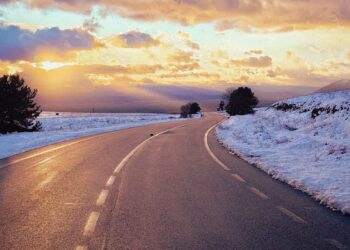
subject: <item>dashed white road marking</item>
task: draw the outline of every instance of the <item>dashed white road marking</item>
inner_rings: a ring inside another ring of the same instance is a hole
[[[232,177],[237,180],[243,183],[246,183],[246,180],[241,177],[240,175],[236,174],[231,174]]]
[[[96,202],[96,206],[102,206],[105,202],[108,195],[109,191],[105,189],[103,189],[100,194]]]
[[[254,187],[250,187],[249,189],[255,194],[261,198],[265,200],[270,198],[264,193],[258,189]]]
[[[224,170],[229,171],[230,171],[230,168],[228,167],[221,161],[217,158],[210,148],[208,142],[208,135],[212,129],[216,126],[216,124],[214,125],[207,130],[204,136],[204,144],[206,149],[209,154],[217,164],[221,166]]]
[[[334,239],[326,239],[324,240],[333,246],[340,250],[344,250],[348,249],[347,247],[338,241]]]
[[[99,218],[100,214],[99,212],[92,212],[89,217],[84,228],[84,232],[83,235],[86,236],[90,236],[95,230],[97,222]]]
[[[77,250],[86,250],[89,248],[86,246],[78,246],[74,249]]]
[[[106,185],[107,187],[113,185],[114,182],[116,177],[114,176],[109,176],[111,177],[107,180]]]
[[[276,208],[284,214],[291,218],[296,222],[303,224],[307,224],[307,222],[305,220],[298,216],[297,215],[286,208],[282,206],[277,206]]]
[[[146,143],[150,140],[160,135],[175,129],[186,126],[186,124],[184,125],[176,126],[176,127],[166,130],[155,135],[154,136],[147,139],[142,142],[126,155],[122,160],[117,166],[113,172],[115,174],[119,173],[125,165],[130,158]],[[90,235],[94,233],[100,214],[100,213],[95,211],[90,214],[90,215],[88,219],[84,228],[84,233],[82,234],[86,237],[92,236]],[[100,194],[96,202],[96,206],[102,206],[105,202],[107,198],[109,192],[107,189],[103,189]],[[105,186],[107,187],[112,186],[117,176],[113,175],[112,174],[107,181]],[[80,245],[76,247],[76,250],[87,250],[87,246],[82,246]]]

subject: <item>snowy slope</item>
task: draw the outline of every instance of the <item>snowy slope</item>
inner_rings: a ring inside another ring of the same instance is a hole
[[[332,83],[323,87],[316,92],[319,93],[324,93],[337,91],[341,90],[345,90],[350,89],[350,79],[344,79]]]
[[[322,203],[334,209],[340,210],[344,213],[350,213],[350,90],[336,92],[315,94],[282,101],[274,104],[270,107],[257,109],[256,115],[236,116],[224,122],[216,129],[219,140],[228,148],[249,162],[264,170],[275,178],[283,181],[309,194]]]
[[[5,135],[0,135],[0,158],[4,158],[19,153],[58,142],[89,135],[110,131],[156,123],[178,119],[180,115],[160,114],[132,114],[110,113],[61,113],[57,116],[55,112],[43,112],[38,119],[42,122],[43,131],[37,132],[16,133]]]

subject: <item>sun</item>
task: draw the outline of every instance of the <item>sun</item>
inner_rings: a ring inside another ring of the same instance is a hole
[[[41,62],[38,64],[38,68],[39,67],[43,69],[48,71],[51,70],[59,68],[64,66],[71,65],[73,64],[71,63],[54,62],[48,61],[43,61],[45,62]]]

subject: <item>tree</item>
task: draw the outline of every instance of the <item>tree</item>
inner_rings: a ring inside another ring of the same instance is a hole
[[[223,100],[221,100],[217,109],[217,111],[224,111],[225,103]]]
[[[236,89],[228,89],[224,95],[224,99],[226,99],[227,103],[225,107],[226,112],[232,116],[235,115],[242,115],[255,113],[254,112],[253,108],[259,103],[258,99],[254,94],[250,88],[246,87],[240,87]]]
[[[201,109],[198,103],[194,102],[195,103],[190,103],[190,109],[189,113],[190,115],[194,114],[198,114],[196,113],[200,112]]]
[[[180,111],[181,117],[186,118],[189,116],[191,117],[192,115],[198,113],[201,109],[198,103],[195,102],[191,103],[191,102],[186,104],[182,106],[181,105]]]
[[[182,106],[181,106],[180,110],[180,114],[182,118],[187,118],[190,112],[190,107],[189,103],[187,104],[186,104]]]
[[[29,86],[26,85],[24,79],[17,75],[5,75],[2,77],[0,77],[0,133],[4,134],[14,132],[37,131],[41,129],[41,123],[34,120],[41,114],[40,106],[37,105],[34,100],[37,94],[37,89],[32,90]]]

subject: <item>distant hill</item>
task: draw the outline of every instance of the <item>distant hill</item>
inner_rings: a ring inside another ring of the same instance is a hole
[[[323,87],[317,91],[315,92],[318,93],[325,93],[337,91],[342,90],[350,89],[350,79],[343,79],[345,80],[340,80],[332,83]]]

